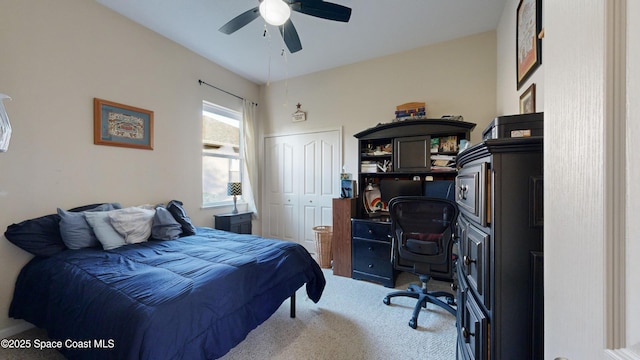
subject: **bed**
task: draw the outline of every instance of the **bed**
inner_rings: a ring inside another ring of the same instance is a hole
[[[9,316],[27,321],[47,330],[49,338],[62,341],[60,351],[70,359],[214,359],[222,356],[244,339],[248,333],[271,316],[283,302],[305,284],[308,297],[315,302],[319,301],[325,285],[325,279],[320,268],[303,246],[295,243],[227,232],[203,227],[193,227],[195,233],[168,241],[151,240],[107,250],[97,247],[60,251],[48,256],[37,256],[25,265],[17,278]]]

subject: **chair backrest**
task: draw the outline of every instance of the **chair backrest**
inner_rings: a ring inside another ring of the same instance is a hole
[[[392,199],[389,204],[389,209],[393,238],[392,255],[394,266],[398,270],[409,271],[421,275],[429,275],[444,278],[452,278],[453,266],[452,256],[456,221],[458,214],[456,203],[445,199],[420,196],[400,196]]]

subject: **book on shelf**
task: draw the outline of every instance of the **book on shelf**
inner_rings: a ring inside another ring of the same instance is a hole
[[[426,107],[426,103],[424,102],[410,102],[408,103],[407,103],[396,106],[396,110],[399,111],[408,110],[418,108],[424,108]]]
[[[436,155],[431,155],[431,171],[454,171],[456,167],[456,156],[452,155],[445,155],[440,154]]]
[[[361,161],[361,173],[376,173],[377,171],[377,162],[373,161]]]
[[[430,151],[431,153],[435,153],[439,152],[440,146],[440,138],[436,137],[432,137],[430,140]]]
[[[402,110],[396,110],[395,113],[397,115],[404,115],[418,113],[422,112],[423,114],[426,110],[426,108],[424,107],[417,107],[419,108],[414,108]]]
[[[417,119],[421,119],[426,118],[426,104],[423,102],[411,102],[400,105],[396,106],[395,117],[396,115],[396,120]]]

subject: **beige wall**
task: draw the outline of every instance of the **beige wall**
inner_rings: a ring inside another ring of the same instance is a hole
[[[496,81],[497,85],[497,113],[501,115],[519,114],[519,100],[521,95],[531,84],[535,84],[536,90],[536,111],[540,112],[544,111],[544,88],[545,40],[542,41],[542,64],[518,90],[516,83],[516,11],[520,0],[507,0],[504,7],[497,31],[497,77]],[[545,18],[543,13],[543,28]],[[545,8],[543,5],[543,12]]]
[[[348,172],[357,173],[357,142],[353,135],[365,129],[393,120],[396,105],[417,101],[426,103],[428,117],[438,118],[448,114],[464,116],[465,121],[477,124],[472,136],[472,143],[480,142],[482,129],[496,116],[496,65],[496,33],[491,31],[406,52],[362,62],[262,86],[261,91],[261,109],[264,121],[262,130],[264,134],[288,134],[343,127],[343,161]],[[291,122],[291,114],[295,111],[298,101],[307,113],[307,122]],[[287,61],[296,61],[294,57]]]
[[[80,0],[37,1],[33,0],[10,1],[2,0],[0,4],[0,92],[10,95],[14,100],[4,102],[14,130],[8,153],[0,154],[0,232],[11,223],[56,212],[56,207],[68,208],[92,202],[117,201],[126,206],[181,199],[196,225],[212,226],[212,215],[229,209],[201,210],[201,104],[204,99],[239,109],[239,100],[197,83],[201,79],[257,102],[259,86],[231,73],[92,1]],[[93,97],[105,99],[155,111],[155,147],[153,151],[93,145]],[[31,256],[2,237],[0,246],[0,331],[19,323],[6,317],[17,273]]]

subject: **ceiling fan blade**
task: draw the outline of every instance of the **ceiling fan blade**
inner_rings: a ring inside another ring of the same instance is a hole
[[[335,21],[348,22],[350,19],[352,9],[338,4],[315,0],[300,0],[291,2],[291,9],[295,11],[316,17]]]
[[[239,15],[231,20],[221,27],[220,27],[219,31],[226,34],[231,34],[238,30],[257,18],[260,15],[258,6],[254,8],[249,10]]]
[[[298,34],[293,24],[290,19],[284,24],[279,26],[279,30],[288,49],[289,49],[290,53],[294,53],[300,51],[302,47]]]

